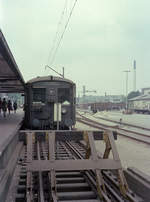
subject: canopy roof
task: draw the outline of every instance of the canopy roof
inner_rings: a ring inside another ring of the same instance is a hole
[[[1,29],[0,32],[0,93],[15,93],[24,92],[24,88],[25,84],[24,80],[20,72],[13,56],[3,35]]]

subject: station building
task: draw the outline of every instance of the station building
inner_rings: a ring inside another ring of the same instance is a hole
[[[150,113],[150,88],[144,88],[141,90],[142,94],[141,95],[128,100],[129,108],[131,110],[138,113]]]

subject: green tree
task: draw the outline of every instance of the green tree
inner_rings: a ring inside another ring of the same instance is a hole
[[[130,99],[131,99],[140,95],[140,92],[138,91],[132,91],[128,94],[127,98]]]

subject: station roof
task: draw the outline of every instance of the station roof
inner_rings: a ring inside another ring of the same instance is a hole
[[[9,48],[7,43],[1,30],[0,31],[0,93],[19,93],[24,92],[24,88],[25,84],[24,80],[20,72],[13,56]]]

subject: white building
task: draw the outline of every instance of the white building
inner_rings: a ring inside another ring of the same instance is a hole
[[[146,95],[149,94],[150,94],[150,87],[146,88],[142,88],[141,91],[142,89],[142,94],[145,94],[143,95],[147,94]]]
[[[141,113],[139,112],[146,113],[150,113],[150,90],[149,92],[147,88],[145,91],[142,91],[146,93],[139,96],[135,97],[131,99],[130,98],[128,102],[129,104],[129,109],[133,110],[133,111],[137,112]]]

